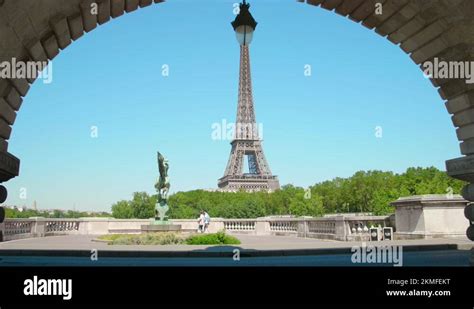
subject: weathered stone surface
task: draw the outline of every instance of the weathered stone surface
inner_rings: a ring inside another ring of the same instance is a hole
[[[3,186],[0,185],[0,204],[5,202],[8,196],[8,194],[7,189]],[[5,214],[4,209],[0,209],[0,223],[4,223],[3,222],[5,218]]]
[[[461,148],[461,153],[465,155],[467,155],[474,154],[474,139],[469,139],[464,141],[463,141],[460,146]]]
[[[323,0],[306,0],[306,3],[317,6],[321,4],[321,3],[325,1]],[[300,2],[304,2],[304,0],[299,0]]]
[[[0,97],[5,97],[7,96],[9,92],[12,87],[10,83],[6,80],[4,79],[0,79]]]
[[[354,11],[360,5],[361,5],[364,0],[354,0],[352,1],[344,1],[337,7],[335,11],[339,14],[343,16],[346,16]]]
[[[469,139],[474,138],[474,124],[470,124],[465,126],[464,126],[457,129],[456,132],[457,136],[460,141]]]
[[[446,161],[446,168],[448,175],[454,178],[470,182],[470,183],[474,183],[474,156],[468,156],[454,159]]]
[[[364,20],[374,13],[376,3],[380,3],[382,4],[386,1],[384,0],[366,0],[354,11],[350,14],[349,18],[357,22]]]
[[[468,84],[463,80],[455,79],[451,79],[439,89],[439,92],[442,98],[446,100],[449,100],[470,91],[474,90],[474,84]]]
[[[141,7],[145,7],[150,6],[153,2],[153,0],[140,0],[139,5]]]
[[[453,98],[446,102],[446,107],[448,111],[450,114],[454,114],[470,108],[474,106],[474,91],[470,91],[470,92],[465,93],[454,98]]]
[[[8,140],[10,136],[11,132],[11,127],[4,119],[0,118],[0,137],[5,139]]]
[[[462,194],[463,198],[469,201],[474,201],[474,184],[467,184],[462,190]]]
[[[470,108],[457,113],[455,113],[452,117],[453,124],[457,127],[465,126],[469,124],[474,123],[474,108]]]
[[[171,224],[151,224],[149,225],[142,225],[141,228],[142,232],[148,233],[149,232],[163,232],[180,231],[181,229],[181,225]]]
[[[472,226],[469,226],[466,232],[467,237],[471,240],[474,241],[474,225],[470,225]],[[474,256],[471,256],[471,265],[474,264]]]
[[[363,23],[361,24],[370,29],[377,27],[387,20],[402,8],[408,1],[409,0],[388,0],[383,3],[383,14],[377,15],[379,14],[373,14],[362,22]]]
[[[125,9],[127,13],[131,12],[138,9],[139,4],[139,0],[126,0],[126,4]]]
[[[38,40],[38,39],[32,24],[29,19],[29,15],[26,11],[19,9],[15,9],[17,10],[2,11],[2,19],[6,18],[9,26],[13,29],[16,36],[18,37],[21,44],[24,45],[34,40]]]
[[[395,31],[388,36],[388,39],[392,42],[396,44],[398,44],[403,41],[415,34],[419,31],[424,27],[426,22],[421,16],[417,15],[412,19]]]
[[[8,180],[19,175],[20,160],[14,156],[7,152],[0,152],[0,182],[3,182]]]
[[[43,41],[43,45],[46,52],[48,58],[50,59],[54,59],[59,53],[59,47],[58,42],[55,36],[55,35],[52,34]]]
[[[396,229],[396,235],[398,239],[403,238],[423,238],[446,237],[460,237],[464,236],[469,223],[463,216],[464,210],[468,203],[465,199],[458,195],[450,197],[446,195],[422,195],[401,198],[390,204],[396,207],[395,215]]]
[[[125,8],[125,0],[111,0],[111,16],[114,18],[118,17],[124,14]]]
[[[69,29],[68,23],[66,17],[59,16],[55,18],[51,21],[51,26],[55,34],[60,48],[63,49],[70,45],[71,41],[71,35]]]
[[[424,28],[415,35],[411,37],[401,44],[400,46],[406,53],[410,53],[424,45],[440,35],[449,28],[448,22],[444,19],[440,19]]]
[[[413,3],[409,3],[403,7],[396,13],[374,30],[379,34],[384,36],[391,34],[404,25],[416,15],[419,11],[419,6]]]
[[[465,208],[464,212],[466,219],[467,219],[472,222],[474,222],[474,204],[470,204]],[[469,196],[470,198],[474,197],[474,196],[471,191],[471,193],[470,195],[466,195]],[[463,191],[463,193],[463,198],[465,195]]]
[[[432,58],[446,49],[450,46],[449,41],[444,37],[439,37],[432,41],[431,41],[419,49],[418,49],[411,54],[410,57],[417,65]]]
[[[95,0],[84,0],[86,1],[82,1],[80,6],[82,18],[83,18],[83,23],[84,29],[87,33],[88,32],[96,28],[97,26],[97,15],[92,14],[92,6],[96,4]]]
[[[30,86],[27,80],[22,78],[16,78],[12,79],[8,79],[20,94],[22,96],[26,96],[26,95],[29,90]]]
[[[0,139],[0,152],[6,152],[8,149],[8,143],[5,139],[1,138]]]
[[[98,0],[99,8],[99,13],[97,17],[97,20],[100,25],[101,25],[109,21],[111,17],[111,7],[110,0],[100,0],[99,2]]]
[[[472,57],[469,52],[470,46],[464,43],[453,45],[444,50],[440,53],[435,56],[439,61],[443,61],[450,62],[448,61],[463,62],[469,62],[474,61],[474,54]],[[439,77],[434,78],[430,78],[430,80],[435,87],[441,87],[451,81],[457,79],[449,78],[443,78]],[[424,70],[422,62],[419,69]],[[466,79],[462,79],[464,83]]]
[[[71,37],[74,40],[76,40],[83,36],[84,32],[84,28],[83,24],[82,15],[78,12],[72,16],[68,17],[68,21]]]
[[[4,119],[8,124],[13,125],[16,117],[16,113],[11,106],[7,103],[5,99],[1,98],[0,99],[0,117]]]
[[[15,88],[11,87],[10,88],[8,92],[8,93],[5,98],[6,98],[6,100],[14,110],[18,111],[21,106],[23,100],[20,95],[20,94]]]
[[[41,41],[35,40],[28,44],[28,47],[29,53],[33,59],[33,60],[38,61],[47,61],[47,56],[42,46],[40,42]]]
[[[321,8],[322,7],[328,10],[332,10],[339,6],[343,1],[344,0],[326,0],[321,4]]]

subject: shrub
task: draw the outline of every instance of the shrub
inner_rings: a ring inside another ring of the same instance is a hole
[[[213,234],[198,234],[190,236],[187,238],[180,234],[174,233],[156,233],[134,234],[118,234],[104,235],[99,237],[100,240],[107,240],[109,245],[175,245],[179,244],[196,245],[233,245],[240,244],[240,241],[236,238],[227,234],[223,231],[218,232]]]
[[[228,235],[227,235],[222,231],[217,232],[219,233],[209,234],[203,234],[195,235],[191,236],[186,239],[186,244],[191,245],[211,245],[240,244],[240,241],[236,238],[232,236]]]
[[[166,245],[183,244],[185,240],[182,236],[175,233],[148,233],[144,234],[134,235],[119,234],[105,235],[98,238],[104,240],[108,240],[110,245]]]

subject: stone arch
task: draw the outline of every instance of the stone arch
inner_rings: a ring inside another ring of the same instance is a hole
[[[31,1],[27,0],[0,0],[0,62],[16,60],[25,62],[32,61],[52,61],[58,54],[72,43],[99,26],[123,15],[153,4],[164,2],[164,0],[40,0]],[[34,80],[17,78],[15,79],[0,79],[0,183],[8,180],[18,175],[19,169],[19,160],[8,152],[8,142],[17,113]]]
[[[420,68],[423,62],[437,59],[447,61],[474,61],[474,1],[469,0],[298,0],[336,13],[373,30],[401,48]],[[0,0],[0,61],[9,61],[13,58],[23,61],[50,61],[74,41],[98,26],[122,15],[164,0],[37,0],[33,2],[26,0]],[[462,153],[465,157],[447,161],[448,172],[451,176],[474,183],[474,84],[469,84],[463,79],[447,79],[431,78],[452,117]],[[0,80],[0,183],[18,175],[19,160],[7,152],[8,142],[15,119],[22,102],[34,80],[22,79]],[[375,10],[377,2],[382,4],[382,14],[378,14]],[[98,15],[92,14],[91,8],[93,4],[97,4]],[[469,200],[474,200],[474,195]]]

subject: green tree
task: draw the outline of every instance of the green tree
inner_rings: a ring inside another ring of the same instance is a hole
[[[150,196],[145,192],[135,192],[131,201],[130,204],[132,208],[133,218],[144,219],[151,218],[155,217],[155,212],[156,196]]]
[[[199,215],[200,210],[206,210],[212,217],[235,218],[253,218],[271,215],[321,216],[327,213],[370,212],[379,215],[393,213],[393,208],[390,203],[403,196],[422,194],[459,194],[465,182],[450,178],[446,173],[433,167],[423,168],[408,168],[403,174],[380,171],[359,171],[350,177],[344,178],[339,177],[313,185],[309,191],[289,184],[272,193],[262,192],[212,192],[201,190],[196,190],[185,192],[177,192],[169,197],[170,210],[168,214],[170,218],[194,219]],[[136,192],[131,201],[122,201],[112,205],[112,212],[115,218],[149,218],[153,216],[156,196],[150,196],[144,192]]]
[[[114,218],[121,219],[128,219],[133,218],[133,210],[131,206],[129,201],[128,201],[123,200],[116,203],[112,206],[112,215]]]

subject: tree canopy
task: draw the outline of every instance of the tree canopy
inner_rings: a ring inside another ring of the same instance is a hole
[[[88,212],[69,210],[57,210],[59,209],[51,210],[41,210],[29,209],[21,210],[17,208],[13,208],[5,207],[6,218],[29,218],[33,217],[56,218],[70,218],[93,217],[110,217],[112,214],[105,212]]]
[[[393,208],[389,203],[403,196],[430,194],[459,194],[465,182],[450,178],[447,174],[433,167],[425,168],[409,168],[402,174],[380,171],[360,171],[348,178],[337,178],[319,183],[307,188],[297,187],[289,184],[272,193],[262,192],[214,192],[202,190],[196,190],[184,192],[177,192],[169,197],[169,217],[183,219],[196,218],[201,210],[206,210],[211,217],[234,218],[253,218],[272,215],[318,216],[329,213],[370,212],[377,215],[393,213]],[[116,218],[150,218],[154,216],[154,206],[156,202],[156,196],[141,192],[135,192],[131,201],[119,201],[112,206],[112,215]]]

